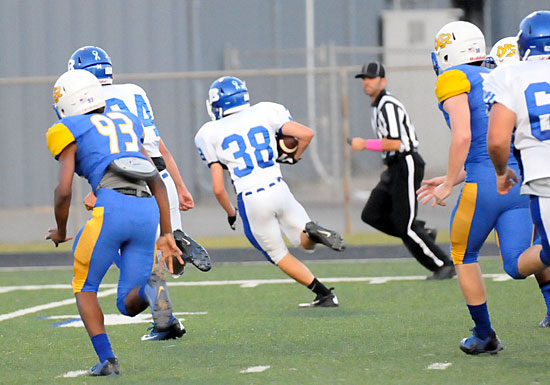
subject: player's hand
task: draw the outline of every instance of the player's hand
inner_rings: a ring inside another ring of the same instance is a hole
[[[48,229],[49,234],[45,236],[45,240],[50,240],[54,243],[57,248],[60,243],[63,243],[69,241],[73,239],[73,237],[66,237],[66,234],[62,233],[57,229]]]
[[[179,206],[179,210],[184,211],[190,210],[190,209],[194,208],[194,201],[191,193],[187,190],[179,192],[178,190]]]
[[[87,194],[83,201],[84,204],[87,210],[90,211],[94,209],[97,199],[93,192],[89,192],[91,193]]]
[[[365,139],[360,137],[355,137],[350,140],[347,141],[351,144],[351,149],[354,151],[361,151],[366,149],[365,144]]]
[[[159,262],[159,267],[163,267],[165,263],[168,268],[169,272],[173,274],[173,258],[177,258],[177,259],[183,266],[184,262],[181,256],[182,252],[177,246],[174,239],[173,235],[171,233],[167,233],[160,236],[157,242],[157,250],[161,252],[161,258]]]
[[[518,177],[514,170],[513,170],[508,167],[505,173],[500,176],[496,175],[497,181],[497,192],[502,195],[507,194],[512,187],[518,183]]]
[[[293,157],[283,153],[275,160],[279,163],[286,164],[291,164],[291,165],[295,164],[300,160]]]
[[[237,214],[238,210],[235,206],[234,208],[235,212],[235,215],[231,216],[232,215],[228,215],[228,218],[227,218],[229,225],[234,232],[236,230],[236,226]]]
[[[417,200],[422,202],[425,206],[433,197],[433,193],[435,189],[445,181],[445,176],[440,176],[436,177],[422,181],[422,185],[416,192],[417,196]]]

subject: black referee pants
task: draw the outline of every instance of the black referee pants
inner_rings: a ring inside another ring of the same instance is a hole
[[[387,169],[381,175],[381,179],[372,192],[361,214],[361,220],[384,233],[401,238],[407,248],[419,263],[431,271],[435,271],[445,265],[452,265],[452,262],[443,250],[439,248],[425,230],[423,221],[417,221],[416,217],[418,205],[416,198],[416,190],[419,188],[424,175],[424,161],[417,152],[407,154],[400,154],[390,161]]]

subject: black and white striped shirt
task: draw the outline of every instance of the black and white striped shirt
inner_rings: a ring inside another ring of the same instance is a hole
[[[401,146],[399,151],[394,151],[382,152],[382,156],[383,160],[388,160],[398,153],[409,153],[416,150],[419,143],[417,139],[415,129],[403,104],[386,90],[382,90],[375,101],[372,104],[372,127],[375,134],[378,138],[397,139],[401,141]]]

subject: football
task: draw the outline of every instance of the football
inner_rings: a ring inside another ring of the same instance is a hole
[[[296,152],[298,144],[298,140],[292,136],[280,134],[281,135],[277,135],[277,148],[279,156],[283,154],[288,154],[286,155],[292,156]]]

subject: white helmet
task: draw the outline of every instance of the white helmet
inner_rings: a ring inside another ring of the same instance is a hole
[[[64,73],[59,77],[54,86],[53,91],[54,107],[60,119],[68,116],[81,115],[102,107],[106,105],[100,82],[93,74],[85,70],[73,70]]]
[[[506,37],[497,41],[491,50],[485,61],[485,66],[490,69],[494,68],[499,65],[506,63],[516,62],[520,60],[518,49],[518,44],[517,37],[513,36],[514,37]]]
[[[480,29],[472,23],[463,21],[455,21],[447,24],[436,34],[435,41],[435,49],[432,55],[432,59],[436,73],[440,71],[456,65],[470,63],[484,60],[486,56],[486,48],[484,36]]]

